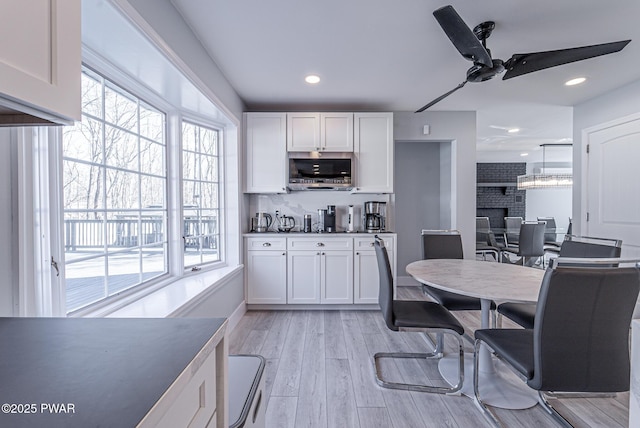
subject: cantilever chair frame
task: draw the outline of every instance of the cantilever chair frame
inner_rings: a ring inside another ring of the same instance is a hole
[[[419,384],[411,384],[387,381],[383,379],[379,361],[384,358],[397,359],[423,359],[438,358],[442,357],[442,353],[439,348],[440,344],[436,345],[433,352],[423,353],[381,352],[374,354],[374,370],[377,384],[384,388],[444,394],[453,394],[458,395],[464,383],[464,347],[462,335],[453,330],[445,328],[425,328],[403,327],[396,327],[396,331],[405,332],[417,332],[424,333],[426,337],[428,333],[435,333],[439,335],[448,334],[456,337],[458,346],[459,372],[458,383],[450,388]],[[382,239],[376,236],[374,246],[377,250],[380,248],[386,263],[385,270],[390,273],[390,269],[387,252]],[[391,300],[390,304],[393,306],[393,294],[391,291]],[[383,286],[381,277],[381,282],[380,286]]]
[[[437,235],[456,236],[460,237],[460,253],[448,258],[459,258],[463,259],[462,237],[460,232],[456,229],[421,229],[421,236],[424,241],[424,235]],[[435,343],[436,353],[442,353],[443,344],[441,335],[438,336],[435,342],[434,342],[428,334],[425,334],[425,339],[431,344]],[[422,290],[424,294],[437,301],[438,300],[434,295],[429,292],[430,287],[422,283]],[[496,326],[497,318],[495,307],[491,311],[492,325]],[[469,334],[465,332],[463,337],[473,344],[473,339]],[[423,240],[423,259],[426,259],[425,249]],[[456,311],[454,309],[446,308],[452,311]],[[439,257],[443,259],[448,257]],[[477,309],[468,309],[472,311]],[[445,303],[443,306],[447,307]],[[433,291],[439,291],[438,289]],[[473,299],[472,297],[467,299]]]
[[[488,421],[495,427],[502,427],[497,417],[483,401],[480,397],[478,372],[479,370],[478,358],[480,347],[484,343],[490,350],[492,355],[505,363],[505,364],[515,375],[526,383],[528,381],[527,377],[514,368],[510,363],[499,355],[485,342],[480,339],[476,339],[474,343],[474,373],[473,377],[474,401]],[[640,259],[634,258],[627,259],[619,258],[576,258],[561,257],[550,260],[548,270],[553,270],[563,264],[571,266],[582,265],[587,269],[591,268],[604,267],[612,269],[617,269],[618,264],[634,264],[636,269],[640,269]],[[574,426],[561,415],[547,400],[545,396],[569,398],[573,396],[580,397],[591,396],[602,397],[602,393],[595,392],[591,393],[568,393],[538,390],[538,401],[542,408],[548,412],[556,421],[566,428],[574,428]]]
[[[482,259],[486,261],[486,255],[491,253],[497,262],[501,262],[501,249],[496,242],[495,237],[490,227],[489,218],[485,216],[486,217],[476,217],[476,248],[475,255],[482,255]],[[484,242],[478,240],[478,234],[486,235]],[[487,224],[479,227],[478,221],[482,219]]]
[[[526,263],[526,258],[530,258],[535,257],[538,259],[542,258],[542,264],[544,267],[544,230],[546,227],[546,223],[543,221],[522,221],[520,228],[520,235],[522,234],[522,228],[532,226],[530,227],[538,226],[538,227],[542,226],[542,232],[540,238],[542,239],[540,249],[540,253],[538,256],[529,254],[530,249],[528,248],[523,252],[521,239],[523,238],[519,236],[518,243],[518,247],[507,247],[502,250],[503,253],[514,254],[520,257],[520,261],[524,267]]]

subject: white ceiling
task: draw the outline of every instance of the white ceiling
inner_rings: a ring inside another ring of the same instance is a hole
[[[462,82],[471,63],[460,56],[432,15],[433,10],[450,3],[471,28],[484,20],[496,21],[496,28],[487,43],[494,58],[506,60],[513,54],[551,50],[633,39],[622,52],[545,70],[504,81],[499,77],[483,83],[470,83],[429,110],[478,111],[478,161],[522,160],[519,155],[522,151],[539,152],[539,144],[569,141],[572,137],[571,106],[636,80],[640,79],[640,24],[640,1],[636,0],[518,0],[450,1],[418,0],[171,0],[250,110],[359,110],[414,111]],[[577,76],[588,77],[587,83],[574,87],[564,87],[563,82]],[[316,87],[306,84],[302,78],[309,73],[318,74],[322,80]],[[516,135],[506,133],[508,127],[519,127],[522,131]],[[547,158],[555,156],[548,150]]]

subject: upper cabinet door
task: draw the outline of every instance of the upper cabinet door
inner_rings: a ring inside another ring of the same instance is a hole
[[[32,0],[28,1],[0,1],[0,55],[0,106],[4,107],[0,120],[3,125],[40,124],[52,123],[61,124],[69,124],[81,118],[81,31],[80,0]]]
[[[246,158],[246,193],[286,193],[286,187],[288,170],[287,165],[286,136],[286,113],[247,113],[244,115],[245,123]]]
[[[357,178],[355,192],[364,193],[393,193],[394,157],[393,126],[393,113],[354,113],[354,151],[357,162]]]
[[[320,140],[320,114],[316,113],[287,113],[287,150],[301,152],[318,151],[321,149]]]
[[[320,113],[320,120],[321,124],[320,128],[321,150],[329,152],[353,152],[353,113]]]

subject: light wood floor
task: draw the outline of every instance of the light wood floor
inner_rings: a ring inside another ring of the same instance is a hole
[[[407,428],[430,427],[484,427],[489,426],[470,398],[465,397],[384,389],[375,384],[372,354],[382,351],[427,352],[426,342],[419,334],[393,332],[387,329],[379,311],[248,311],[231,334],[230,354],[261,354],[266,360],[266,428],[307,427],[356,427],[367,428],[384,427]],[[553,400],[554,406],[577,427],[628,427],[628,392],[613,398],[578,398]],[[385,375],[393,380],[408,382],[441,382],[435,361],[418,362],[408,361],[400,363],[390,362],[384,365]],[[506,427],[557,427],[553,419],[538,405],[530,409],[516,411],[497,409],[496,413]],[[480,326],[478,314],[472,312],[455,312],[469,333]],[[423,299],[419,287],[398,287],[399,299]],[[466,343],[466,351],[472,352],[471,344]]]

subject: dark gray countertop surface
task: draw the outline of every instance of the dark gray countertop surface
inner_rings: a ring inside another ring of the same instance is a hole
[[[119,427],[135,427],[222,325],[226,319],[182,319],[176,318],[154,319],[80,318],[0,318],[0,402],[2,409],[0,420],[0,427]]]

